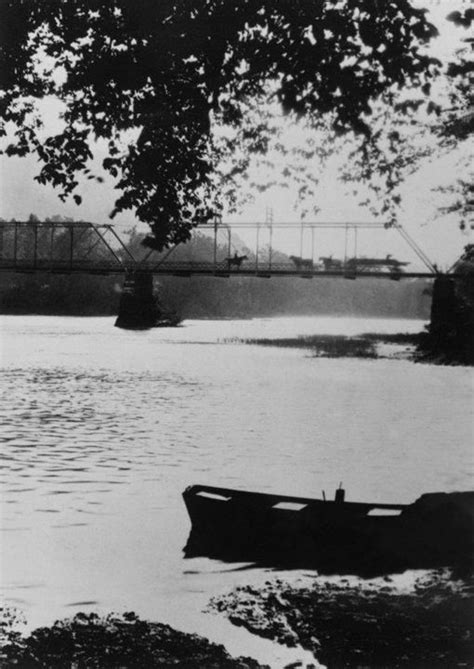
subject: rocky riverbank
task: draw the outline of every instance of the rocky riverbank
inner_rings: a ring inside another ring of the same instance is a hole
[[[240,588],[228,595],[213,601],[211,607],[229,617],[235,625],[243,626],[254,633],[291,646],[298,645],[312,652],[319,662],[330,668],[382,668],[409,667],[413,669],[429,669],[474,666],[474,600],[472,579],[456,580],[442,570],[415,577],[413,573],[367,581],[352,578],[314,579],[309,585],[306,579],[302,584],[285,582],[281,580],[269,581],[262,591],[248,586]]]
[[[17,629],[18,620],[14,611],[2,609],[3,616],[0,625],[0,635],[2,642],[0,652],[0,666],[4,669],[84,669],[97,668],[144,669],[180,667],[187,669],[270,669],[249,657],[232,658],[221,645],[214,644],[197,635],[181,633],[167,625],[143,621],[133,613],[119,615],[111,614],[102,618],[95,614],[78,613],[71,619],[59,621],[50,627],[36,629],[29,636],[22,636]]]
[[[276,579],[267,581],[265,587],[243,586],[210,602],[206,615],[226,616],[235,626],[241,627],[258,636],[289,647],[303,649],[315,657],[314,663],[302,662],[286,665],[286,669],[326,667],[337,668],[394,669],[400,667],[414,669],[442,669],[474,666],[474,584],[471,577],[456,578],[445,570],[414,572],[368,580],[346,577],[324,578],[308,574],[297,579]],[[111,668],[132,669],[181,667],[187,669],[275,669],[271,664],[262,664],[249,657],[231,657],[223,646],[211,643],[202,637],[177,631],[166,625],[141,620],[133,613],[100,617],[94,614],[77,613],[74,618],[57,622],[50,627],[40,628],[23,637],[18,630],[18,620],[13,610],[3,609],[0,624],[1,647],[0,664],[6,669],[61,669]]]

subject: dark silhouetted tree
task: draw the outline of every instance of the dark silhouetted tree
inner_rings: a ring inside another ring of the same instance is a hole
[[[63,199],[70,195],[80,204],[79,177],[90,175],[93,140],[102,139],[108,143],[108,153],[102,167],[117,180],[119,194],[113,214],[129,209],[151,226],[157,248],[188,239],[192,225],[215,216],[221,208],[217,161],[222,158],[222,146],[217,150],[213,139],[216,127],[244,128],[244,151],[265,153],[269,136],[267,123],[246,123],[248,106],[276,100],[286,114],[307,118],[312,125],[329,115],[331,127],[340,134],[351,130],[369,139],[371,104],[383,93],[409,84],[426,88],[440,63],[423,53],[423,46],[437,31],[425,18],[425,10],[414,8],[408,0],[172,0],[1,0],[0,107],[8,139],[7,154],[21,156],[34,152],[43,166],[36,180],[57,186]],[[64,105],[61,130],[45,138],[36,102],[47,96],[56,96]],[[232,132],[225,151],[229,159],[234,149]]]

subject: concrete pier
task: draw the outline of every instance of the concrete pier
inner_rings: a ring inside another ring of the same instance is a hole
[[[115,326],[121,328],[139,330],[148,329],[154,327],[157,323],[161,315],[161,311],[156,298],[153,293],[153,275],[149,272],[133,273],[125,275],[122,295],[120,300],[119,311]]]
[[[429,353],[445,356],[449,360],[463,364],[472,364],[474,360],[474,283],[471,276],[466,271],[466,278],[457,277],[441,276],[435,279],[433,287],[433,295],[427,347]]]

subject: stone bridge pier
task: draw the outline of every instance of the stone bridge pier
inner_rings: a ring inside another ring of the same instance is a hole
[[[122,293],[119,306],[119,312],[114,326],[121,328],[139,330],[152,328],[156,325],[161,315],[161,311],[153,290],[153,274],[150,272],[130,272],[125,275]]]
[[[436,278],[434,282],[431,315],[427,346],[428,350],[434,354],[444,356],[448,359],[464,364],[474,364],[474,282],[471,274],[466,273],[465,278],[444,276]]]

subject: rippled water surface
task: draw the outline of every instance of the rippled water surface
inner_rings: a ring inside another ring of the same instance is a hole
[[[190,525],[180,496],[187,484],[203,483],[310,496],[333,490],[342,480],[350,500],[409,503],[424,491],[471,489],[472,391],[470,370],[460,367],[439,367],[394,360],[316,359],[304,350],[260,347],[236,342],[239,337],[285,337],[298,334],[420,331],[422,322],[310,318],[210,322],[188,321],[181,328],[134,332],[116,330],[110,318],[1,317],[2,400],[0,406],[2,452],[1,493],[2,556],[1,567],[2,594],[7,603],[24,611],[31,623],[40,624],[79,610],[128,610],[173,624],[197,613],[197,606],[215,593],[247,581],[250,573],[216,562],[181,558]]]

